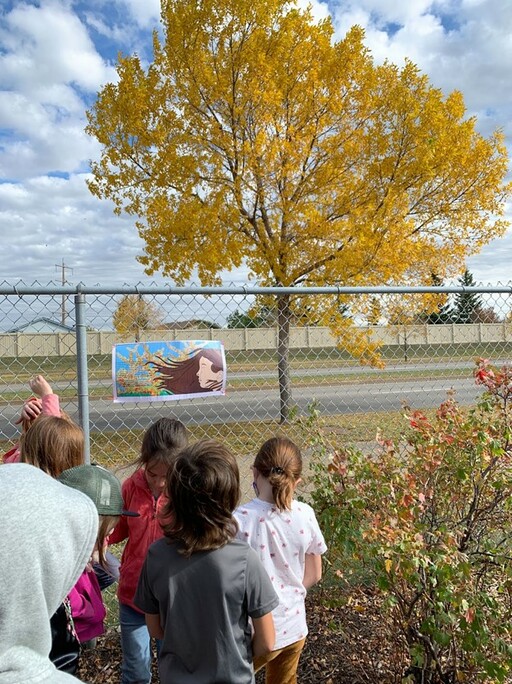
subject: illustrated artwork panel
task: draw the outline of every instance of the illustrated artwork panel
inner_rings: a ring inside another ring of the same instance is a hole
[[[217,395],[225,395],[226,379],[226,364],[223,344],[219,341],[184,340],[128,343],[114,345],[112,355],[112,369],[114,393],[114,402],[144,401],[190,399],[198,397]]]

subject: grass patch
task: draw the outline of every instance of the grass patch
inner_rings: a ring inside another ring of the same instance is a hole
[[[75,355],[64,356],[26,357],[0,357],[0,375],[2,379],[2,384],[17,383],[26,383],[33,375],[42,373],[52,382],[59,380],[75,380],[77,375],[77,361]],[[103,379],[111,376],[111,355],[88,355],[88,366],[89,380]]]
[[[283,428],[277,421],[258,421],[188,426],[191,441],[207,438],[219,440],[224,443],[236,454],[244,464],[250,460],[263,441],[276,434],[285,434],[299,443],[303,443],[304,439],[300,426],[293,422]],[[333,415],[322,418],[324,428],[334,446],[342,442],[346,444],[367,444],[371,449],[378,431],[388,438],[399,440],[407,427],[402,411],[393,412],[364,413]],[[144,430],[140,429],[103,433],[92,433],[91,438],[91,459],[110,468],[117,468],[127,466],[137,458]]]
[[[487,343],[438,345],[408,345],[406,350],[400,345],[390,345],[381,347],[380,353],[384,361],[400,363],[405,361],[404,356],[410,361],[420,362],[443,361],[469,361],[481,356],[494,358],[499,354],[509,357],[512,353],[512,343],[498,342]],[[60,356],[28,357],[0,357],[0,374],[3,384],[16,383],[26,383],[34,374],[44,373],[50,381],[76,379],[76,357],[72,355]],[[290,362],[292,369],[331,367],[341,368],[358,366],[358,360],[342,349],[330,348],[290,349]],[[257,370],[277,371],[277,351],[272,350],[243,350],[226,352],[227,366],[230,372],[259,371]],[[111,354],[88,355],[88,372],[90,381],[111,378]]]
[[[215,439],[224,443],[245,462],[259,447],[264,440],[271,436],[284,431],[278,421],[257,421],[242,423],[223,423],[208,425],[187,425],[191,441],[208,438]],[[122,468],[132,463],[138,456],[144,430],[124,430],[113,432],[91,434],[91,459],[100,464],[112,468]],[[300,439],[298,428],[291,425],[286,428],[286,434],[293,438]]]
[[[300,427],[293,422],[283,428],[277,421],[257,421],[188,426],[191,441],[207,438],[212,438],[223,442],[244,461],[251,457],[263,442],[271,436],[284,433],[301,444],[304,440]],[[371,449],[378,431],[390,439],[399,440],[407,427],[402,411],[329,415],[322,418],[322,424],[334,447],[337,443],[352,444],[368,444]],[[127,466],[138,457],[144,429],[127,429],[98,433],[91,433],[91,460],[113,469]],[[0,448],[5,452],[13,446],[12,442],[3,439],[0,443]]]

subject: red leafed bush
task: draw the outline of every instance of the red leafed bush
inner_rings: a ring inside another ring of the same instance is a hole
[[[512,463],[510,399],[512,395],[512,367],[496,368],[487,360],[479,359],[474,380],[485,388],[476,406],[469,410],[461,408],[451,395],[431,416],[418,411],[407,412],[408,427],[400,444],[379,436],[377,453],[370,454],[339,444],[325,467],[329,446],[313,408],[307,426],[308,441],[315,454],[313,503],[330,544],[329,558],[333,575],[347,582],[368,583],[382,594],[391,619],[389,639],[406,643],[410,656],[401,681],[419,684],[455,684],[459,682],[505,682],[512,672],[512,498]]]

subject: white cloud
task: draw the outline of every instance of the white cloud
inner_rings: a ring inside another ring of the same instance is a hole
[[[325,19],[330,16],[328,4],[325,0],[297,0],[297,6],[302,9],[310,8],[313,16],[315,20],[319,21]]]
[[[499,283],[503,284],[512,283],[512,270],[510,266],[512,263],[512,230],[509,230],[504,237],[494,240],[483,247],[481,253],[468,259],[467,266],[474,276],[476,282],[486,285]]]
[[[71,10],[59,2],[47,2],[38,7],[24,3],[15,6],[5,18],[5,22],[0,33],[0,37],[5,54],[0,57],[0,82],[3,88],[13,87],[22,92],[32,93],[59,83],[72,83],[89,92],[94,92],[111,75],[111,69],[104,62],[98,53],[84,26]]]
[[[0,128],[11,133],[4,137],[0,152],[0,176],[9,179],[24,179],[47,172],[73,172],[84,168],[84,162],[96,154],[99,146],[84,133],[86,107],[82,93],[94,94],[104,82],[115,76],[115,70],[105,62],[97,51],[85,27],[68,6],[59,2],[49,1],[37,6],[22,2],[0,18],[0,39],[3,49],[0,59]]]
[[[91,195],[86,185],[89,174],[75,174],[68,179],[44,176],[35,177],[22,183],[0,183],[0,225],[11,227],[11,239],[4,243],[1,256],[2,268],[0,272],[3,278],[20,278],[36,279],[42,282],[55,279],[55,264],[63,259],[68,266],[73,268],[73,282],[99,283],[135,283],[147,278],[141,265],[136,261],[136,257],[142,254],[144,245],[138,234],[132,217],[118,217],[113,214],[112,205],[106,201],[101,201]],[[163,282],[157,275],[156,280]]]
[[[0,128],[14,130],[16,135],[4,142],[0,150],[0,176],[9,179],[22,179],[43,173],[55,171],[72,172],[80,169],[86,160],[98,154],[99,145],[84,133],[85,120],[82,109],[79,114],[73,115],[73,111],[54,107],[31,101],[21,94],[0,92]]]
[[[16,278],[20,277],[47,281],[55,278],[55,264],[63,259],[68,266],[74,269],[74,280],[89,283],[112,281],[139,281],[143,276],[143,269],[136,261],[136,256],[142,252],[142,242],[138,236],[131,219],[115,217],[109,202],[101,202],[91,195],[85,184],[86,174],[77,174],[67,179],[44,176],[35,177],[23,183],[5,183],[0,185],[0,224],[12,228],[12,238],[2,249],[2,277]]]
[[[160,18],[160,0],[118,0],[118,4],[122,7],[126,9],[136,22],[143,28],[157,28],[156,24],[157,24]]]
[[[490,107],[496,120],[496,108],[512,106],[509,66],[512,60],[512,4],[507,0],[481,0],[477,2],[432,2],[428,0],[411,0],[401,3],[390,0],[358,0],[357,3],[346,2],[336,3],[333,7],[333,16],[340,38],[355,23],[366,29],[366,41],[377,63],[387,59],[399,65],[407,58],[417,64],[430,78],[433,83],[447,93],[459,88],[464,95],[469,111],[485,118]],[[390,23],[396,24],[394,32],[388,33]],[[508,122],[509,116],[502,116],[502,123]]]

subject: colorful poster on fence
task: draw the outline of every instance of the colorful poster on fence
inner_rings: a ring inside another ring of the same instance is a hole
[[[113,347],[112,367],[115,402],[124,402],[189,399],[199,397],[225,394],[226,378],[226,364],[223,344],[219,341],[204,341],[198,340],[188,341],[177,340],[171,341],[118,344]]]

